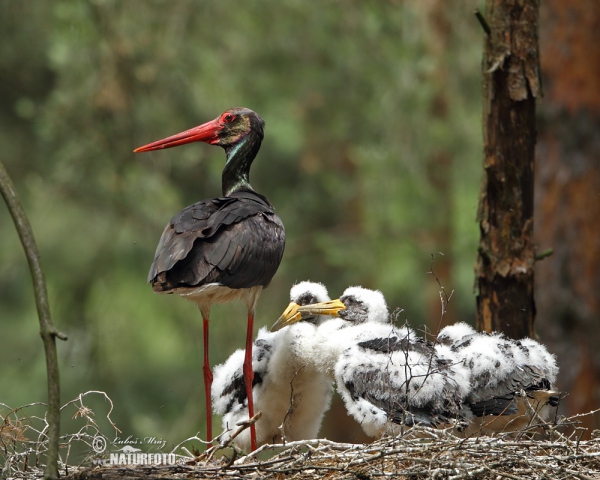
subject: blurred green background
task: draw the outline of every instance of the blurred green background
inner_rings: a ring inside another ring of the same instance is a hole
[[[63,403],[88,390],[105,390],[116,406],[111,416],[125,435],[162,437],[172,444],[205,429],[201,361],[201,317],[194,305],[175,296],[155,296],[145,280],[161,232],[172,215],[198,199],[220,196],[224,151],[202,144],[138,155],[132,149],[212,119],[228,107],[245,106],[258,112],[266,122],[266,139],[251,172],[251,185],[271,200],[286,227],[287,245],[282,265],[258,304],[257,325],[271,325],[288,303],[289,288],[297,281],[308,279],[324,283],[335,298],[350,284],[382,290],[392,311],[398,308],[413,326],[437,327],[441,313],[439,287],[429,270],[433,253],[443,252],[432,266],[447,291],[455,290],[446,321],[474,321],[473,267],[479,234],[475,219],[481,167],[481,73],[482,30],[472,13],[482,2],[397,1],[255,2],[60,0],[49,2],[2,0],[0,4],[0,155],[24,203],[42,255],[55,324],[70,340],[59,343]],[[45,365],[29,271],[9,213],[0,207],[0,402],[15,407],[46,399]],[[211,321],[211,363],[218,364],[244,343],[246,315],[242,304],[213,307]],[[323,436],[340,439],[344,428],[329,420]],[[99,399],[97,417],[108,411],[108,404]]]

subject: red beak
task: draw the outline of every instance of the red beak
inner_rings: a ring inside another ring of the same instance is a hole
[[[225,127],[216,119],[206,123],[169,137],[151,143],[140,147],[134,150],[135,153],[145,152],[173,147],[193,142],[205,142],[215,146],[219,141],[218,132]]]

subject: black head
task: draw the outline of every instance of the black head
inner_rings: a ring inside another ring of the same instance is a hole
[[[225,110],[216,120],[218,131],[218,140],[215,144],[223,147],[227,150],[235,146],[248,137],[252,137],[253,141],[260,143],[264,136],[265,121],[253,111],[249,109],[241,107]]]

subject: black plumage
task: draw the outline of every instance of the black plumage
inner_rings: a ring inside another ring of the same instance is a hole
[[[283,225],[267,198],[249,189],[234,191],[230,196],[204,200],[186,208],[172,218],[162,235],[147,279],[158,293],[192,288],[212,283],[216,283],[234,289],[247,288],[257,286],[267,287],[278,268],[283,254],[282,243],[286,240]]]

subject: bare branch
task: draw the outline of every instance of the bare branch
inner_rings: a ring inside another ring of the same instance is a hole
[[[45,350],[47,371],[48,393],[48,410],[49,426],[48,430],[49,442],[47,453],[48,457],[45,478],[58,478],[58,453],[60,418],[60,389],[58,364],[55,337],[66,341],[66,336],[58,331],[54,326],[51,317],[49,304],[44,275],[40,256],[30,224],[10,178],[1,161],[0,162],[0,189],[12,217],[27,258],[33,282],[34,291],[40,326],[40,330]]]
[[[479,9],[475,9],[474,13],[479,22],[487,36],[490,36],[491,32],[491,29],[485,18],[481,12],[480,13]]]

